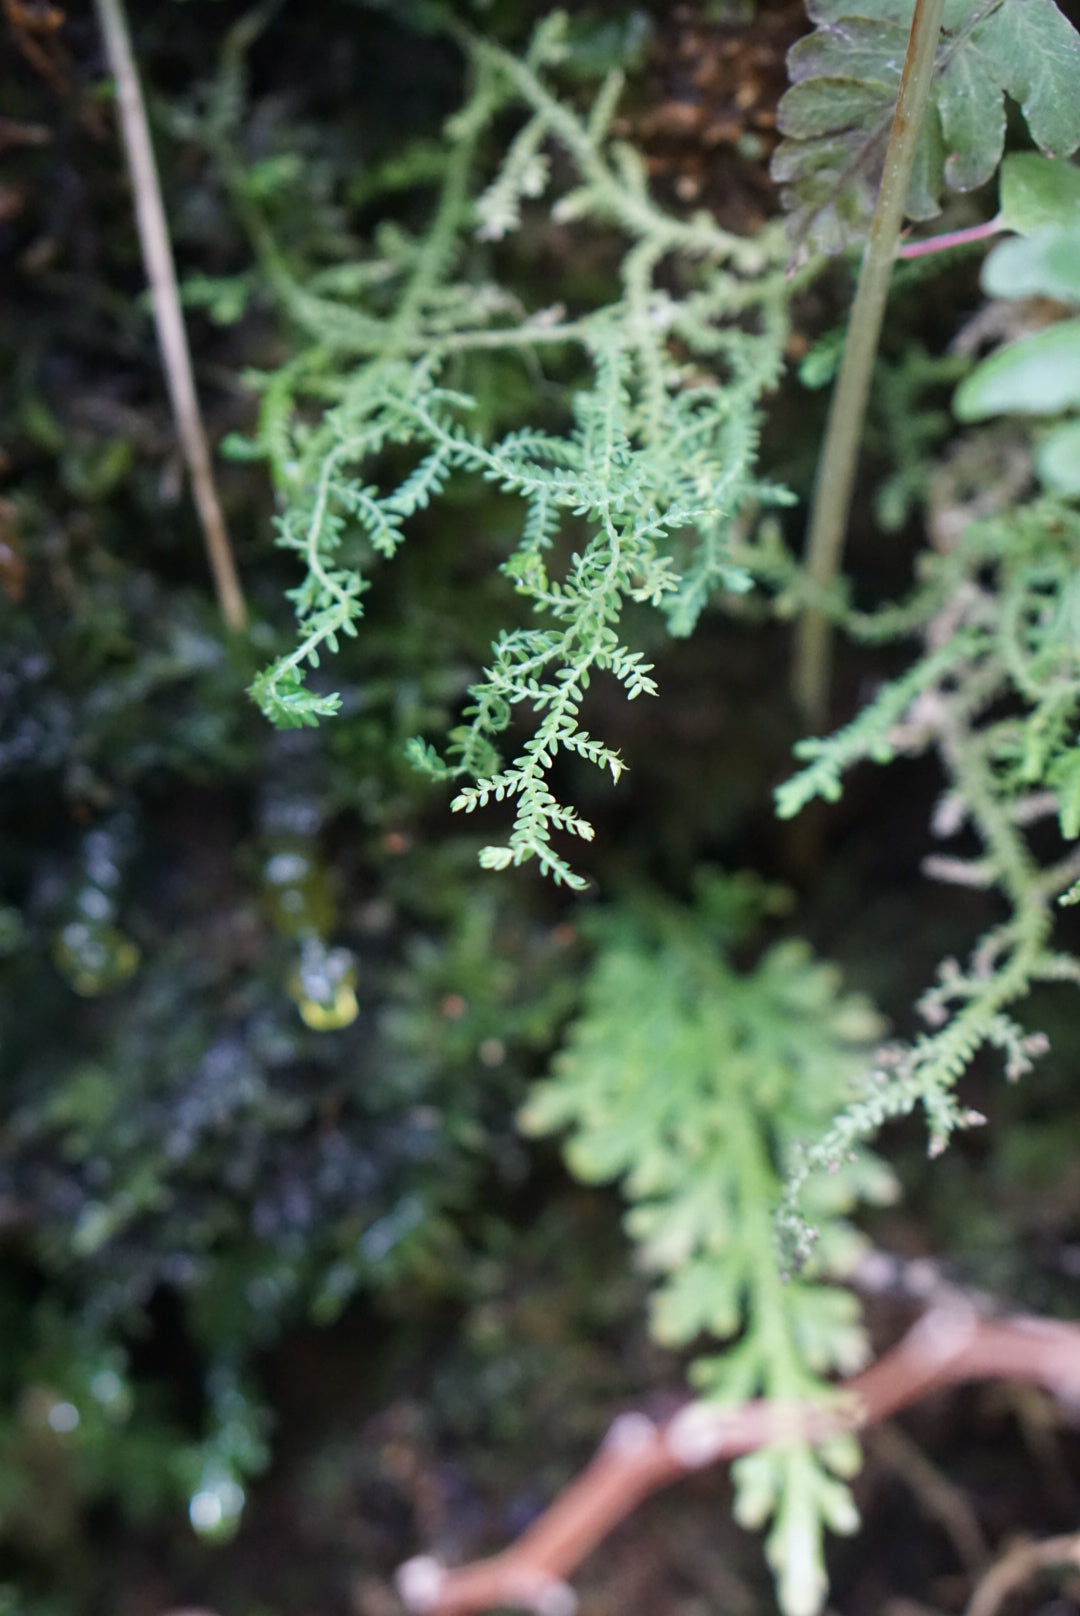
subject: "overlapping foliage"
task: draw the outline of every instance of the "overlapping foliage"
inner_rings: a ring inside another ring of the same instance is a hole
[[[1080,961],[1052,946],[1055,905],[1071,898],[1080,870],[1074,843],[1079,831],[1076,728],[1080,701],[1075,614],[1079,532],[1076,511],[1052,498],[969,525],[953,549],[925,560],[926,582],[905,609],[857,624],[866,633],[922,630],[925,651],[847,726],[828,738],[802,741],[796,750],[809,762],[777,795],[780,815],[792,815],[815,796],[837,799],[845,771],[862,759],[881,764],[934,747],[948,784],[933,821],[935,833],[945,839],[975,835],[978,845],[958,855],[930,855],[923,863],[928,876],[975,888],[999,888],[1007,904],[1006,917],[975,944],[965,965],[949,958],[918,1008],[929,1028],[908,1045],[885,1046],[871,1064],[858,1091],[805,1157],[795,1181],[800,1185],[809,1169],[840,1162],[853,1141],[874,1133],[886,1119],[923,1105],[931,1125],[931,1153],[940,1153],[955,1130],[985,1121],[956,1098],[957,1083],[983,1045],[1000,1049],[1011,1081],[1026,1073],[1046,1040],[1024,1030],[1010,1012],[1038,981],[1080,981]],[[1061,840],[1045,835],[1045,820],[1056,814]]]
[[[944,399],[920,393],[958,379],[965,357],[903,350],[884,380],[899,434],[891,504],[898,524],[925,500],[932,541],[909,601],[859,613],[843,587],[819,601],[761,511],[790,497],[756,469],[763,402],[782,375],[794,291],[778,226],[749,241],[654,200],[639,152],[613,133],[622,72],[586,87],[566,18],[548,17],[519,57],[437,9],[470,74],[464,102],[445,128],[352,178],[349,204],[373,230],[345,231],[315,145],[245,152],[242,53],[269,8],[233,32],[207,100],[171,111],[173,134],[206,142],[254,260],[234,274],[192,276],[187,300],[227,326],[264,298],[282,315],[284,362],[264,361],[258,430],[232,452],[270,464],[300,635],[251,686],[264,712],[289,734],[279,751],[242,719],[241,687],[279,632],[260,622],[251,647],[224,649],[185,594],[115,570],[94,530],[74,589],[40,512],[22,512],[32,558],[52,557],[38,628],[7,598],[1,767],[23,807],[41,790],[72,805],[60,852],[41,859],[14,834],[19,876],[0,911],[5,1053],[16,1062],[0,1175],[4,1206],[30,1207],[29,1259],[68,1290],[77,1318],[39,1309],[11,1378],[44,1389],[22,1426],[71,1438],[85,1493],[181,1493],[204,1524],[235,1525],[245,1476],[266,1461],[265,1427],[243,1380],[249,1351],[301,1306],[329,1320],[359,1285],[448,1285],[465,1252],[456,1222],[508,1146],[503,1121],[572,1011],[567,1046],[523,1113],[531,1131],[568,1130],[570,1167],[588,1182],[619,1180],[632,1206],[626,1226],[657,1279],[653,1322],[662,1341],[697,1352],[695,1381],[707,1397],[818,1395],[864,1351],[855,1302],[834,1284],[854,1251],[854,1198],[881,1199],[890,1179],[862,1144],[885,1119],[924,1105],[935,1150],[976,1119],[956,1088],[980,1048],[998,1048],[1016,1079],[1043,1045],[1016,1017],[1033,984],[1076,980],[1080,964],[1054,944],[1055,903],[1077,893],[1080,529],[1067,486],[1016,507],[1014,484],[976,502],[942,495]],[[514,813],[512,827],[480,856],[489,869],[530,862],[571,887],[585,882],[559,838],[593,835],[573,801],[579,760],[619,777],[623,756],[584,727],[601,678],[634,697],[657,693],[636,608],[654,608],[674,636],[752,589],[787,615],[811,601],[866,644],[914,644],[908,664],[836,735],[802,742],[803,771],[780,790],[781,815],[841,792],[848,769],[935,750],[947,782],[934,829],[963,850],[926,861],[928,875],[1002,892],[1006,915],[925,995],[923,1034],[875,1049],[880,1023],[796,937],[775,943],[750,965],[747,917],[772,899],[731,880],[704,881],[694,906],[630,897],[584,928],[595,953],[580,995],[547,928],[479,899],[453,847],[390,864],[369,842],[419,801],[394,756],[456,786],[455,809]],[[1001,156],[1003,95],[1017,100],[1041,148],[1067,154],[1078,142],[1077,41],[1049,0],[951,3],[912,216],[988,179]],[[777,168],[812,245],[837,246],[864,226],[884,120],[895,97],[909,5],[818,0],[793,65]],[[745,1459],[738,1472],[741,1519],[772,1526],[769,1551],[789,1616],[816,1611],[824,1595],[823,1528],[851,1529],[849,1445],[818,1454],[798,1444]],[[130,808],[210,776],[241,801],[246,839],[210,937],[174,894],[210,889],[174,856],[169,897],[127,904]],[[143,1407],[117,1333],[162,1285],[180,1295],[206,1363],[201,1441]],[[1037,232],[990,261],[988,292],[1073,292],[1068,227],[1002,192],[1005,225]],[[323,832],[342,811],[364,856],[332,851],[350,881],[379,883],[379,897],[336,910]],[[99,499],[132,458],[124,440],[111,455],[71,462],[67,491]],[[957,406],[973,422],[1004,401],[989,384],[1018,360],[1006,347],[967,381]],[[25,1429],[0,1427],[0,1487],[16,1487]],[[1000,441],[974,429],[962,452],[984,486]],[[153,1420],[173,1469],[145,1464],[138,1433]],[[73,992],[77,1049],[54,1042]],[[361,626],[365,606],[390,578],[405,581]],[[1053,183],[1075,200],[1076,168],[1058,165]],[[773,1225],[790,1174],[784,1254]],[[489,665],[477,639],[499,607]],[[444,749],[413,735],[451,729]]]
[[[358,297],[347,304],[279,277],[282,300],[319,345],[267,383],[258,451],[269,456],[285,500],[280,542],[303,558],[306,576],[294,594],[303,638],[254,685],[264,712],[285,725],[332,716],[337,698],[308,689],[303,670],[357,628],[368,555],[387,559],[454,479],[484,478],[525,504],[523,535],[500,569],[546,626],[507,626],[445,755],[416,740],[411,757],[434,777],[467,776],[453,806],[468,813],[507,801],[516,815],[509,837],[480,855],[489,869],[533,860],[560,882],[584,884],[551,837],[591,838],[593,828],[557,795],[551,773],[569,753],[619,775],[623,759],[580,726],[591,677],[610,672],[630,697],[656,693],[651,668],[624,640],[620,622],[629,601],[660,607],[673,633],[688,633],[713,593],[781,582],[787,602],[806,597],[799,572],[770,541],[750,541],[741,514],[784,497],[756,476],[757,399],[778,376],[790,290],[777,274],[783,247],[771,230],[751,243],[662,212],[649,197],[637,156],[607,135],[620,84],[611,73],[586,114],[552,88],[566,50],[563,20],[550,18],[521,61],[453,27],[475,77],[471,98],[451,123],[439,204],[422,242],[388,230],[352,279]],[[976,1117],[955,1099],[956,1082],[983,1043],[1003,1048],[1010,1077],[1026,1070],[1042,1043],[1013,1020],[1010,1007],[1037,981],[1077,973],[1049,942],[1054,901],[1076,877],[1068,856],[1036,866],[1023,829],[1045,811],[1046,787],[1069,793],[1074,696],[1064,594],[1072,565],[1070,512],[1042,505],[973,530],[954,551],[930,559],[913,601],[869,618],[829,602],[836,619],[864,638],[924,636],[925,652],[836,737],[801,744],[810,766],[780,792],[780,814],[791,815],[815,794],[836,797],[845,767],[936,743],[954,788],[940,824],[970,822],[987,845],[985,860],[930,860],[932,874],[1004,886],[1012,917],[976,946],[968,968],[949,963],[922,1007],[934,1030],[907,1046],[857,1050],[872,1024],[834,1000],[832,981],[791,943],[742,979],[717,960],[708,915],[620,914],[604,938],[567,1054],[525,1113],[531,1128],[571,1128],[570,1165],[586,1178],[622,1177],[635,1207],[628,1226],[655,1267],[675,1270],[659,1291],[654,1318],[662,1336],[685,1344],[702,1331],[744,1340],[701,1370],[713,1395],[820,1391],[823,1371],[853,1366],[858,1338],[849,1301],[806,1278],[784,1287],[771,1224],[790,1171],[785,1234],[805,1261],[813,1223],[829,1267],[850,1152],[887,1117],[923,1104],[936,1150]],[[837,6],[812,11],[818,30],[794,48],[774,172],[789,184],[797,231],[832,249],[865,229],[900,75],[910,6]],[[976,9],[950,8],[909,213],[923,219],[940,210],[943,187],[973,189],[992,175],[1003,153],[1005,94],[1016,97],[1041,147],[1066,154],[1080,142],[1072,85],[1080,44],[1050,0],[1019,22],[1018,0]],[[788,1612],[813,1611],[823,1597],[822,1526],[853,1524],[849,1501],[826,1460],[795,1448],[748,1461],[742,1469],[742,1512],[757,1522],[776,1512],[770,1551]],[[621,257],[619,295],[570,319],[561,305],[526,313],[488,248],[548,222],[578,232],[614,229]],[[503,435],[470,427],[485,363],[508,352],[546,360],[570,391],[564,430],[516,425]],[[484,179],[491,119],[515,108],[518,127],[493,175]],[[533,730],[509,765],[496,748],[530,710]],[[300,400],[329,392],[333,403],[312,423]],[[1018,696],[1029,717],[1000,719],[996,704]],[[923,486],[908,466],[910,497]]]
[[[793,236],[804,250],[835,251],[862,238],[869,224],[902,71],[914,0],[810,0],[806,11],[816,27],[789,54],[790,88],[780,103],[778,121],[785,138],[773,157],[772,174],[784,187]],[[1048,156],[1067,157],[1080,145],[1080,112],[1075,91],[1080,72],[1080,40],[1052,0],[949,0],[938,50],[931,106],[921,130],[906,210],[912,220],[927,220],[941,212],[944,191],[969,192],[993,178],[1004,150],[1007,95],[1020,106],[1033,139]]]
[[[750,242],[721,230],[704,214],[684,221],[651,201],[637,155],[608,135],[622,74],[612,70],[586,113],[555,97],[545,78],[567,56],[566,19],[556,13],[543,24],[520,62],[482,39],[463,36],[476,87],[449,127],[445,174],[431,230],[421,243],[387,230],[354,276],[355,305],[291,288],[286,299],[320,344],[314,355],[269,382],[257,452],[269,455],[285,501],[280,542],[301,556],[306,575],[293,594],[303,639],[257,679],[252,692],[275,722],[302,725],[333,714],[337,698],[307,689],[303,671],[357,628],[367,555],[392,558],[406,532],[455,477],[480,476],[524,502],[522,535],[500,568],[544,627],[509,627],[499,638],[445,757],[418,738],[412,760],[436,777],[466,778],[452,806],[467,813],[506,801],[515,815],[507,841],[484,848],[480,862],[492,869],[536,859],[544,871],[575,887],[585,882],[551,840],[556,831],[589,840],[593,827],[557,795],[550,778],[560,756],[576,756],[618,777],[623,760],[582,726],[582,707],[595,674],[612,674],[631,698],[656,692],[650,667],[626,641],[622,621],[630,602],[663,609],[673,633],[688,633],[716,589],[745,589],[748,575],[730,559],[732,521],[750,504],[784,498],[757,478],[758,399],[778,377],[787,326],[778,234]],[[620,288],[612,301],[569,320],[561,304],[525,311],[517,288],[497,282],[473,242],[501,240],[522,225],[522,204],[543,194],[550,219],[621,236]],[[510,354],[532,363],[572,354],[572,415],[561,434],[529,425],[496,438],[469,428],[477,404],[467,382],[489,356]],[[525,121],[474,202],[494,119],[510,109]],[[328,354],[333,358],[335,402],[312,431],[293,402],[324,385]],[[408,470],[387,492],[368,480],[392,450],[409,450]],[[507,765],[498,750],[522,712],[533,714],[532,730]]]

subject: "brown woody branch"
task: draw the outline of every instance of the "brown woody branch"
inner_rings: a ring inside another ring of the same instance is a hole
[[[840,1386],[830,1401],[786,1404],[757,1400],[729,1409],[692,1401],[661,1426],[639,1412],[618,1416],[593,1460],[516,1543],[493,1557],[450,1570],[428,1555],[408,1561],[398,1572],[398,1587],[408,1607],[427,1616],[465,1616],[497,1606],[519,1606],[546,1616],[571,1616],[576,1601],[566,1579],[583,1558],[650,1493],[694,1471],[777,1442],[822,1440],[873,1425],[941,1387],[970,1380],[1000,1379],[1038,1383],[1067,1402],[1080,1406],[1080,1325],[1030,1317],[986,1318],[963,1296],[952,1295],[932,1305],[901,1342],[869,1368]]]

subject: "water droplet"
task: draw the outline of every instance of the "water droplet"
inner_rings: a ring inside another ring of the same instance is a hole
[[[107,894],[98,887],[88,886],[80,891],[76,900],[76,908],[91,921],[100,921],[110,918],[113,910],[113,905]]]
[[[223,1512],[221,1501],[215,1492],[199,1491],[192,1496],[189,1505],[189,1513],[192,1525],[199,1533],[207,1533],[216,1529],[221,1523]]]
[[[89,1387],[91,1394],[97,1402],[107,1409],[115,1410],[118,1405],[129,1403],[128,1390],[122,1378],[114,1369],[103,1369],[94,1374],[89,1383]]]
[[[342,984],[335,992],[331,1002],[327,1005],[305,997],[297,998],[298,1008],[302,1019],[308,1027],[316,1031],[339,1030],[351,1024],[359,1014],[359,1006],[354,989],[349,984]]]
[[[329,949],[319,937],[305,937],[302,944],[300,962],[287,984],[287,990],[293,998],[306,1025],[317,1031],[338,1030],[351,1024],[360,1012],[356,995],[357,967],[355,956],[347,949]]]
[[[311,866],[309,861],[302,853],[285,851],[273,854],[267,861],[264,867],[264,877],[267,882],[274,885],[287,885],[300,882],[311,873]]]
[[[223,1537],[229,1535],[237,1523],[245,1502],[244,1488],[227,1472],[215,1469],[204,1472],[200,1485],[189,1500],[189,1517],[194,1530],[204,1536]]]
[[[52,955],[55,966],[74,991],[83,997],[92,997],[115,990],[131,977],[138,965],[140,956],[139,948],[114,926],[95,922],[76,920],[64,925],[53,942]]]
[[[80,1413],[73,1403],[65,1401],[53,1403],[47,1414],[47,1421],[51,1429],[60,1434],[67,1434],[75,1430],[80,1423]]]

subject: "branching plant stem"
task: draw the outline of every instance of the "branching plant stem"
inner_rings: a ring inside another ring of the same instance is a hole
[[[228,628],[237,632],[245,627],[246,611],[213,475],[212,464],[196,392],[167,225],[142,92],[133,54],[122,0],[95,0],[109,66],[114,78],[120,127],[134,196],[137,223],[143,259],[151,289],[158,340],[175,422],[187,464],[221,614]]]
[[[988,1378],[1040,1384],[1066,1401],[1075,1398],[1080,1388],[1080,1325],[1029,1317],[987,1319],[960,1293],[937,1300],[896,1348],[838,1388],[834,1402],[749,1401],[738,1408],[691,1402],[663,1426],[636,1412],[619,1416],[594,1459],[513,1546],[489,1559],[449,1570],[428,1555],[409,1562],[398,1573],[398,1586],[409,1609],[432,1616],[464,1616],[498,1606],[519,1606],[546,1616],[572,1616],[577,1601],[565,1578],[604,1536],[652,1492],[692,1472],[785,1439],[820,1442],[873,1425],[911,1403],[947,1385]]]
[[[904,211],[918,136],[928,102],[945,0],[917,0],[884,166],[883,178],[859,276],[841,367],[832,400],[813,496],[806,552],[806,572],[814,589],[827,590],[838,572],[852,499],[856,462],[871,378]],[[814,729],[822,726],[827,702],[831,656],[831,626],[820,611],[808,609],[799,624],[794,675],[794,697],[804,718]]]

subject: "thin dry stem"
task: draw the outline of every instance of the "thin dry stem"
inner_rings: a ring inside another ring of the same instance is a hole
[[[141,250],[152,294],[156,330],[175,421],[188,469],[220,608],[226,625],[235,632],[244,629],[246,610],[215,485],[210,454],[198,402],[161,191],[136,64],[134,60],[122,0],[94,0],[114,81],[121,133],[132,184]]]
[[[995,1616],[1006,1599],[1017,1589],[1042,1571],[1068,1566],[1080,1569],[1080,1534],[1068,1534],[1036,1543],[1020,1543],[1011,1548],[980,1581],[966,1610],[965,1616]]]
[[[909,1487],[924,1513],[939,1524],[951,1542],[960,1562],[972,1572],[980,1571],[989,1562],[989,1551],[975,1511],[962,1489],[951,1482],[904,1431],[892,1422],[886,1422],[874,1433],[873,1452],[879,1462],[887,1467]]]

